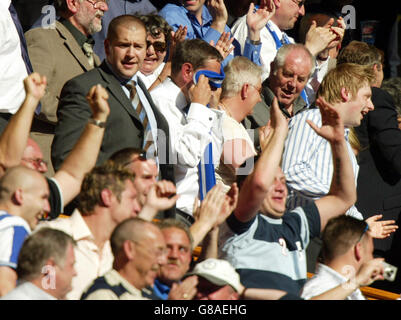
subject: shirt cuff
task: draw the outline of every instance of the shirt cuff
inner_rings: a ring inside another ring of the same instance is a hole
[[[191,103],[188,114],[187,118],[188,122],[192,121],[196,121],[200,122],[206,126],[209,130],[212,128],[213,123],[216,119],[216,114],[207,107],[201,104],[197,103]]]

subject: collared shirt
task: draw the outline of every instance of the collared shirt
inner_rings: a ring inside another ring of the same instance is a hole
[[[5,211],[0,211],[0,266],[6,266],[16,270],[17,265],[18,257],[20,250],[25,239],[31,232],[31,230],[27,222],[22,218],[18,216],[12,215]]]
[[[171,289],[171,287],[167,285],[162,283],[157,279],[155,279],[153,289],[154,294],[155,294],[160,298],[163,300],[167,300]]]
[[[269,76],[270,70],[270,65],[276,56],[277,50],[275,41],[272,35],[265,26],[260,32],[261,43],[260,56],[260,62],[262,69],[262,82]],[[233,26],[232,29],[233,34],[240,44],[243,49],[248,35],[248,28],[246,22],[246,15],[237,20]],[[269,20],[268,24],[272,30],[276,33],[279,39],[282,39],[284,33],[280,30],[274,22],[270,21]],[[290,37],[287,36],[290,42],[294,44],[294,40]]]
[[[307,281],[302,290],[301,297],[305,299],[309,299],[313,297],[323,293],[347,281],[347,279],[341,275],[341,274],[324,264],[318,263],[315,275]],[[366,300],[359,288],[358,289],[344,299],[348,300]]]
[[[155,69],[153,73],[146,75],[144,74],[140,71],[137,72],[137,76],[142,80],[145,85],[147,89],[155,82],[158,76],[159,76],[165,65],[165,63],[163,62]]]
[[[180,196],[176,205],[177,208],[184,211],[189,214],[192,214],[193,206],[195,199],[198,195],[199,190],[198,177],[198,170],[197,166],[204,151],[208,144],[213,141],[213,151],[214,163],[217,164],[221,154],[222,136],[221,131],[222,111],[210,109],[203,105],[196,103],[191,103],[187,116],[183,110],[189,105],[180,88],[168,77],[164,82],[151,91],[151,95],[155,104],[164,115],[169,125],[170,133],[170,151],[173,156],[170,158],[174,166],[174,170],[177,192]],[[211,135],[207,134],[212,131]]]
[[[158,133],[158,131],[157,122],[152,109],[149,102],[146,97],[143,91],[136,81],[138,81],[138,76],[136,73],[130,80],[130,81],[134,81],[136,82],[136,86],[135,87],[140,100],[142,105],[146,112],[146,115],[150,124],[152,134],[153,138],[153,141],[157,141]],[[126,86],[122,83],[121,86],[123,90],[126,94],[129,99],[130,99],[130,92]],[[157,143],[155,143],[154,146],[157,153]],[[143,129],[146,131],[146,128]],[[159,164],[158,160],[157,163]]]
[[[112,269],[103,276],[96,279],[85,291],[81,298],[83,300],[150,300],[147,298],[143,297],[141,291],[134,286],[119,274],[116,270]]]
[[[88,37],[85,35],[79,30],[69,21],[61,18],[60,21],[68,30],[72,35],[77,42],[80,47],[82,47],[84,43],[88,41],[88,39],[93,39],[92,37]]]
[[[310,120],[320,127],[321,125],[321,114],[319,109],[312,109],[299,113],[290,120],[289,127],[289,132],[285,144],[282,163],[282,168],[286,177],[289,194],[286,208],[291,209],[300,206],[310,199],[317,199],[327,195],[330,189],[334,169],[333,164],[331,147],[327,140],[319,136],[309,125],[305,120]],[[348,141],[348,137],[349,129],[345,129],[346,143],[354,174],[355,185],[356,184],[358,175],[359,168],[356,158]],[[346,214],[362,220],[362,215],[353,205]]]
[[[206,6],[204,5],[202,9],[202,24],[200,24],[196,17],[191,13],[182,5],[168,4],[159,11],[159,15],[163,17],[176,32],[180,25],[187,26],[187,39],[201,39],[209,43],[213,40],[214,44],[216,44],[222,34],[210,26],[213,22],[213,18]],[[249,41],[245,42],[246,37],[241,45],[236,38],[233,43],[235,49],[223,62],[223,68],[234,56],[238,56],[242,54],[258,65],[260,65],[260,55],[261,45],[252,45]],[[230,29],[226,24],[224,31],[231,33]],[[244,51],[240,49],[244,47]]]
[[[42,290],[31,282],[27,281],[20,284],[6,295],[0,298],[0,300],[57,300],[56,298],[46,292]]]
[[[107,271],[111,269],[114,258],[112,254],[109,241],[106,242],[101,250],[98,247],[95,243],[92,233],[77,208],[69,218],[60,218],[51,221],[40,223],[36,230],[45,226],[63,231],[71,236],[77,243],[76,247],[74,248],[75,258],[75,267],[77,274],[72,281],[72,289],[67,295],[67,299],[72,300],[80,299],[81,295],[86,287],[95,279],[100,276],[104,275]]]
[[[0,112],[13,114],[17,112],[25,98],[25,91],[23,81],[28,75],[25,63],[22,57],[21,49],[20,38],[13,20],[9,11],[11,0],[2,0],[0,3],[0,65]]]

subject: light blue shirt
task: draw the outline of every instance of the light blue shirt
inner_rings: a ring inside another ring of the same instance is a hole
[[[176,32],[180,25],[187,26],[187,39],[201,39],[209,43],[212,39],[215,45],[222,34],[211,27],[213,20],[213,18],[205,5],[203,6],[202,17],[202,26],[199,22],[196,17],[185,8],[174,4],[168,4],[159,11],[159,15],[163,17]],[[259,60],[261,45],[252,45],[248,40],[244,47],[244,56],[248,57],[253,62],[258,65],[260,65],[260,58]],[[235,46],[234,53],[229,55],[223,62],[223,67],[235,56],[241,56],[241,46],[237,40],[234,40],[233,45]],[[225,32],[231,32],[230,28],[226,24],[225,28]]]

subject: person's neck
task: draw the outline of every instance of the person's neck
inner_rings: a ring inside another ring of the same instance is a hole
[[[91,232],[95,243],[101,251],[104,245],[108,241],[115,226],[115,224],[110,218],[110,213],[107,208],[103,208],[96,206],[93,212],[89,215],[82,216],[84,220]]]
[[[219,105],[227,114],[238,122],[240,123],[246,116],[247,115],[240,111],[244,109],[240,107],[240,102],[237,97],[234,97],[230,98],[224,98],[220,101]]]
[[[195,17],[198,21],[200,25],[203,25],[202,12],[203,14],[203,6],[202,6],[196,11],[189,11],[191,14],[195,16]]]
[[[140,290],[144,289],[147,285],[144,285],[140,275],[137,272],[133,267],[129,265],[130,263],[131,262],[126,262],[125,265],[118,269],[117,272],[127,281],[133,286],[137,289]]]
[[[0,204],[0,211],[4,211],[11,215],[22,217],[23,215],[21,211],[19,206],[16,206],[10,203],[5,202]]]
[[[345,257],[340,257],[326,262],[325,260],[324,264],[332,269],[345,278],[349,279],[351,277],[356,274],[353,272],[357,272],[358,268],[357,264],[351,259],[349,259]],[[352,269],[352,273],[351,271],[350,269]]]
[[[65,18],[65,20],[67,20],[78,30],[87,37],[91,36],[90,35],[85,29],[76,19],[74,15],[71,15]]]

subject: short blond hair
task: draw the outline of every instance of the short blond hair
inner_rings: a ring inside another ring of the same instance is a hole
[[[342,101],[341,94],[342,88],[345,88],[352,96],[354,98],[362,87],[369,85],[375,80],[375,76],[373,70],[370,66],[365,66],[352,63],[345,63],[336,66],[336,67],[328,72],[324,78],[317,92],[317,97],[322,97],[329,103],[337,103]]]

